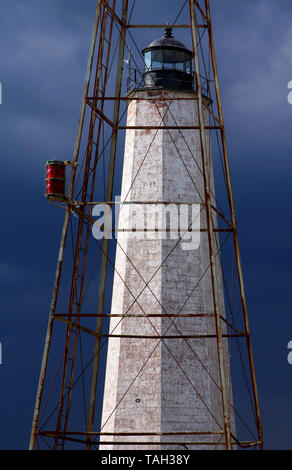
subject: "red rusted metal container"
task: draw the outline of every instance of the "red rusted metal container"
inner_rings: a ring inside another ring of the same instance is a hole
[[[51,199],[62,200],[66,199],[65,192],[65,184],[66,180],[65,169],[65,162],[56,160],[49,160],[46,165],[46,197]]]

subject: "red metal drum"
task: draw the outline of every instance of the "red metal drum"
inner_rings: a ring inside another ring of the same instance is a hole
[[[63,161],[53,160],[49,160],[46,165],[46,197],[51,198],[49,199],[64,200],[65,198],[65,164]]]

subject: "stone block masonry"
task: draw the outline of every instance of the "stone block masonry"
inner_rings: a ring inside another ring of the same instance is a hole
[[[216,338],[163,339],[155,338],[127,338],[109,337],[101,431],[108,433],[158,433],[154,436],[102,436],[101,441],[113,441],[117,444],[101,445],[99,449],[116,450],[184,449],[183,443],[198,442],[202,444],[186,445],[190,449],[204,449],[221,448],[219,441],[224,442],[222,407]],[[188,317],[182,315],[193,314],[214,313],[208,238],[206,231],[201,233],[200,247],[195,250],[182,250],[179,240],[142,238],[118,232],[111,314],[122,314],[123,318],[111,317],[109,332],[116,335],[165,336],[216,335],[215,318],[206,316]],[[202,170],[200,136],[198,130],[128,129],[126,135],[121,197],[121,201],[147,201],[201,204],[201,228],[207,227],[204,205],[205,196]],[[196,97],[192,92],[150,91],[140,90],[131,96],[156,98],[155,101],[129,100],[127,126],[198,126],[196,100],[160,100],[160,96],[185,98]],[[120,211],[119,228],[130,227],[130,205],[123,205]],[[220,295],[219,301],[221,314],[224,318],[224,299],[219,258],[216,263]],[[214,187],[209,136],[207,131],[208,160],[213,195]],[[225,367],[229,382],[229,370],[228,349],[225,341]],[[158,434],[159,433],[199,433],[180,436]],[[161,316],[163,314],[178,314],[178,318]],[[230,388],[229,399],[232,404],[232,393]],[[217,222],[214,214],[213,223],[216,228]],[[205,109],[205,118],[207,123],[208,113]],[[217,447],[210,442],[219,442]],[[123,442],[131,442],[132,444],[118,444]]]

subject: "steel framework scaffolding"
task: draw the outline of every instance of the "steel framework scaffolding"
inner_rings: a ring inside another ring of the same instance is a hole
[[[124,90],[128,75],[136,88],[143,87],[143,76],[139,74],[143,64],[138,41],[142,31],[160,30],[166,27],[172,28],[185,36],[192,45],[193,55],[195,92],[192,98],[197,109],[199,126],[166,126],[162,118],[161,125],[136,128],[173,131],[198,130],[200,135],[204,189],[203,203],[206,213],[207,226],[200,229],[208,234],[214,310],[192,315],[214,317],[216,335],[203,336],[215,339],[217,346],[220,383],[216,385],[221,390],[224,425],[219,433],[212,433],[213,441],[203,443],[214,449],[218,446],[229,449],[233,447],[263,449],[262,430],[241,262],[224,124],[220,96],[209,0],[188,0],[179,2],[178,13],[172,24],[136,24],[132,21],[141,0],[98,0],[96,10],[74,153],[71,163],[66,201],[53,202],[65,212],[46,338],[36,399],[30,445],[30,449],[48,448],[53,449],[75,448],[96,449],[101,444],[113,444],[112,440],[102,439],[110,434],[103,432],[100,423],[101,406],[103,390],[105,354],[108,338],[118,336],[108,329],[110,315],[123,318],[121,312],[109,313],[113,274],[115,270],[114,259],[116,240],[107,238],[97,241],[92,236],[92,225],[96,222],[92,213],[95,204],[103,202],[114,207],[122,165],[122,143],[127,129],[137,129],[126,125],[125,117],[129,100],[149,99],[155,101],[155,97],[143,98],[135,97]],[[217,146],[217,160],[214,164],[222,185],[222,202],[216,197],[216,208],[212,203],[212,193],[207,157],[205,133],[207,128],[213,136],[213,144]],[[166,445],[198,445],[203,432],[155,433],[146,429],[144,434],[139,434],[141,446],[147,444],[142,437],[168,435],[174,440]],[[220,256],[224,285],[224,294],[228,312],[225,319],[220,315],[214,256]],[[224,365],[222,338],[228,338],[234,393],[233,405],[229,400],[230,387]],[[114,444],[130,445],[137,433],[113,433]],[[148,336],[160,340],[180,338],[186,341],[192,336],[183,335],[178,331],[177,336],[167,334]],[[230,424],[230,406],[236,416],[237,434],[233,434]],[[220,225],[214,229],[212,215],[215,210]],[[209,113],[210,123],[205,126],[203,116],[206,108]],[[174,320],[178,315],[163,311],[162,315]],[[214,231],[218,234],[219,245],[215,244]],[[180,436],[188,436],[188,442],[180,441]],[[206,107],[206,93],[212,104]],[[114,439],[127,436],[127,442]],[[179,99],[174,96],[167,101]],[[147,318],[154,316],[145,312]]]

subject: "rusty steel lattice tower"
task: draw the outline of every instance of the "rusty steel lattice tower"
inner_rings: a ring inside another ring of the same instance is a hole
[[[209,0],[181,0],[173,24],[141,24],[134,21],[139,9],[140,0],[98,0],[76,142],[72,162],[67,161],[70,177],[66,195],[47,194],[49,201],[66,210],[32,429],[30,448],[141,449],[217,449],[263,448],[262,431],[233,200],[211,22]],[[155,216],[173,210],[175,214],[182,206],[197,207],[199,242],[195,249],[182,248],[193,234],[191,217],[175,237],[169,222],[163,229],[155,224]],[[130,231],[134,207],[136,211],[147,209],[148,224]],[[96,226],[96,205],[103,202],[105,215]],[[119,218],[111,227],[109,215],[119,206]],[[152,41],[154,29],[165,30],[163,38]],[[104,237],[93,237],[94,228],[104,230]],[[121,183],[121,201],[115,199]],[[215,196],[215,181],[220,190]],[[149,233],[149,219],[153,234]],[[152,42],[147,48],[148,37]]]

